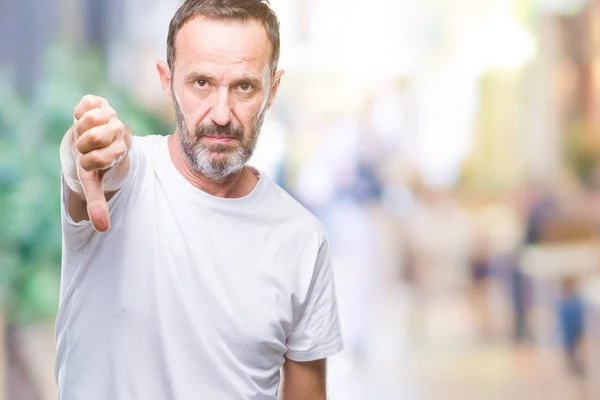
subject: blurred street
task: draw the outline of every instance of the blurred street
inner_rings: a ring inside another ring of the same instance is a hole
[[[405,290],[397,289],[389,304],[382,304],[381,318],[373,335],[373,347],[377,352],[369,361],[351,358],[347,353],[332,359],[330,368],[332,399],[356,400],[373,399],[391,400],[404,399],[449,399],[497,400],[504,399],[527,400],[538,398],[562,400],[592,399],[592,395],[586,395],[584,382],[565,373],[565,366],[559,349],[539,349],[526,345],[515,347],[507,339],[494,343],[481,338],[473,322],[472,304],[461,296],[429,301],[412,309],[398,305],[410,300]]]

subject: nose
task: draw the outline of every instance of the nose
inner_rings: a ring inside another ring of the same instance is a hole
[[[214,99],[214,103],[210,113],[210,117],[216,125],[224,126],[228,124],[232,120],[233,116],[232,109],[230,103],[230,97],[228,88],[219,88],[213,93]]]

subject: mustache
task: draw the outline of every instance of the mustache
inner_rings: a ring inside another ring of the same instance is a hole
[[[243,128],[238,126],[233,126],[230,122],[226,125],[204,124],[197,127],[195,133],[196,137],[199,139],[203,136],[222,137],[226,137],[238,139],[243,139],[244,133]]]

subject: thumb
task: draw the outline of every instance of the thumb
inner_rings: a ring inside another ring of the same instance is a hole
[[[93,226],[98,232],[106,232],[110,227],[110,220],[107,202],[104,194],[102,181],[103,179],[104,171],[94,170],[96,171],[86,171],[80,167],[78,162],[78,172],[86,200],[87,204],[87,209],[88,215]]]

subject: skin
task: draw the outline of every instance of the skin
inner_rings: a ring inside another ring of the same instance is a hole
[[[181,145],[181,135],[193,135],[186,138],[192,145],[206,147],[211,162],[221,162],[240,146],[248,147],[258,134],[260,121],[275,99],[283,71],[272,71],[270,66],[272,48],[265,29],[258,21],[250,20],[244,23],[217,21],[199,17],[185,24],[179,32],[176,42],[176,58],[172,72],[166,62],[158,61],[157,68],[167,99],[180,109],[179,130],[169,137],[169,149],[172,161],[179,172],[195,187],[217,197],[228,198],[242,197],[250,193],[259,180],[246,166],[222,179],[215,180],[193,168],[193,164]],[[129,148],[131,134],[105,99],[88,94],[74,109],[75,123],[65,136],[65,140],[73,136],[77,148],[79,164],[78,172],[85,193],[69,192],[69,213],[76,222],[90,219],[96,230],[106,232],[110,226],[107,202],[117,192],[104,192],[102,184],[105,173],[125,174],[129,171],[130,159],[126,153]],[[299,362],[286,359],[282,369],[280,398],[284,400],[326,400],[326,360]],[[200,125],[243,128],[242,137],[224,139],[218,135],[195,135]]]
[[[286,358],[282,371],[282,377],[280,393],[280,399],[285,400],[327,400],[326,389],[326,360],[319,360],[307,362],[296,362]]]

